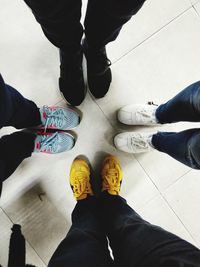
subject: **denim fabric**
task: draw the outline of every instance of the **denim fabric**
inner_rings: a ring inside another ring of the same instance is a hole
[[[200,169],[200,129],[189,129],[191,130],[186,130],[181,132],[175,133],[177,132],[159,132],[152,137],[152,143],[155,148],[161,152],[163,152],[167,154],[175,159],[188,166],[195,169]]]
[[[80,44],[83,32],[83,28],[80,22],[82,0],[42,0],[44,1],[36,0],[24,0],[34,13],[36,20],[40,23],[46,37],[57,47],[64,50],[70,50],[80,46]],[[126,0],[89,0],[85,21],[85,30],[88,42],[94,46],[101,47],[116,38],[119,33],[122,26],[130,19],[132,15],[136,14],[137,12],[145,1],[146,0],[138,0],[134,1]]]
[[[144,220],[130,207],[126,203],[126,201],[119,196],[112,196],[106,193],[102,193],[99,199],[92,197],[77,203],[72,215],[72,225],[66,237],[58,247],[51,259],[48,267],[91,267],[105,267],[109,266],[126,267],[148,267],[152,266],[161,267],[198,267],[200,262],[200,251],[195,247],[187,242],[157,226],[152,225]],[[112,261],[108,251],[106,238],[108,238],[114,255],[114,261]]]
[[[156,116],[159,122],[162,123],[169,123],[182,121],[199,122],[200,120],[200,81],[197,82],[189,86],[183,90],[178,94],[166,103],[159,106],[156,111]]]
[[[180,132],[159,132],[153,136],[152,141],[153,146],[158,150],[162,152],[166,153],[177,160],[190,167],[196,169],[200,169],[200,129],[191,129]],[[189,86],[174,97],[166,103],[159,106],[156,111],[156,117],[160,123],[170,123],[182,121],[200,122],[200,82],[197,82]]]

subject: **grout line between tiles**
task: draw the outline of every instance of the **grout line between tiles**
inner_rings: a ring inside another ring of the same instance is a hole
[[[192,171],[192,169],[189,170],[185,173],[183,174],[174,181],[167,186],[167,187],[162,190],[164,192],[174,185],[178,182],[179,182],[181,178],[182,178],[186,175]]]
[[[141,167],[147,176],[153,184],[159,193],[159,194],[166,203],[169,208],[173,213],[178,220],[182,225],[185,230],[196,244],[197,241],[196,240],[187,228],[179,216],[178,216],[173,208],[167,200],[163,194],[159,189],[158,187],[143,167],[136,157],[134,157]],[[180,178],[185,175],[187,174],[185,174],[180,177]],[[156,195],[154,198],[157,197]],[[190,169],[189,173],[191,171]]]
[[[191,232],[190,234],[190,232],[187,228],[183,221],[182,220],[177,214],[175,210],[174,210],[172,206],[168,201],[166,197],[165,199],[165,196],[161,193],[162,198],[163,198],[169,207],[173,212],[178,219],[184,227],[185,229],[188,233],[192,239],[195,243],[197,245],[198,243],[196,239],[193,235]]]
[[[198,2],[194,4],[193,3],[192,7],[197,15],[198,17],[199,19],[200,17],[200,15],[197,9],[196,10],[196,5]]]
[[[39,255],[32,245],[27,241],[26,237],[25,236],[25,240],[28,244],[33,250],[37,256],[45,266],[47,266],[45,262],[43,260]],[[8,214],[6,212],[1,206],[0,208],[4,214],[9,220],[12,224],[15,224]],[[23,233],[23,228],[22,231]],[[9,251],[9,248],[8,249]]]
[[[140,46],[144,43],[145,43],[154,36],[160,32],[166,27],[174,21],[176,20],[191,9],[193,9],[193,6],[191,6],[189,7],[175,17],[160,28],[154,32],[149,36],[147,37],[142,41],[138,44],[133,47],[133,48],[126,52],[112,63],[112,65],[116,64],[119,61],[124,57],[126,56],[134,50]]]
[[[136,157],[136,159],[137,161],[144,171],[154,185],[157,189],[158,190],[160,195],[166,203],[169,208],[177,218],[179,221],[183,226],[186,231],[195,243],[196,243],[196,240],[187,228],[181,219],[170,204],[167,200],[164,195],[159,189],[155,183],[152,179],[148,174],[141,164],[137,159]],[[183,176],[186,175],[185,173]]]
[[[191,1],[193,0],[190,0],[192,6],[196,5],[199,1],[200,0],[197,0],[194,2]]]

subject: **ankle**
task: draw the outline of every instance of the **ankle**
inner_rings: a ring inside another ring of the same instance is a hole
[[[153,134],[149,134],[149,136],[147,138],[147,142],[149,145],[150,146],[153,148],[155,148],[152,142]]]

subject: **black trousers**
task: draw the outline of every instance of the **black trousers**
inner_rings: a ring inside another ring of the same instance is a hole
[[[17,90],[10,86],[5,84],[1,75],[0,76],[0,128],[7,126],[12,126],[19,129],[36,126],[41,124],[40,113],[38,108],[35,103],[23,97]],[[20,131],[9,135],[6,135],[0,138],[0,193],[1,195],[2,182],[10,176],[16,169],[19,165],[25,158],[30,157],[33,151],[34,147],[35,134]]]
[[[200,267],[200,250],[189,243],[173,234],[168,232],[157,226],[152,225],[141,218],[132,208],[127,205],[125,200],[119,196],[112,196],[104,192],[97,200],[94,196],[78,202],[72,214],[72,225],[66,237],[57,248],[49,263],[48,267],[108,267],[112,266],[123,267]],[[113,252],[114,259],[111,258],[108,248],[108,243],[108,239]]]
[[[40,23],[46,37],[56,46],[64,50],[67,49],[75,49],[80,46],[80,42],[83,34],[83,27],[80,22],[82,1],[80,0],[24,0],[34,13],[36,20]],[[88,5],[84,24],[85,28],[85,33],[89,44],[95,47],[101,47],[116,39],[122,27],[142,6],[145,0],[88,0]]]

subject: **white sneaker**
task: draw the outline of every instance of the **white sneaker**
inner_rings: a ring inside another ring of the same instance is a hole
[[[122,108],[118,111],[118,120],[123,123],[129,125],[154,125],[159,124],[158,120],[156,118],[155,113],[158,106],[157,106],[153,104],[135,104],[133,105],[129,105]]]
[[[156,132],[152,133],[125,132],[126,133],[121,133],[115,136],[114,141],[115,147],[120,150],[124,152],[131,153],[141,153],[148,152],[154,149],[154,148],[151,142],[153,134],[156,134]]]

